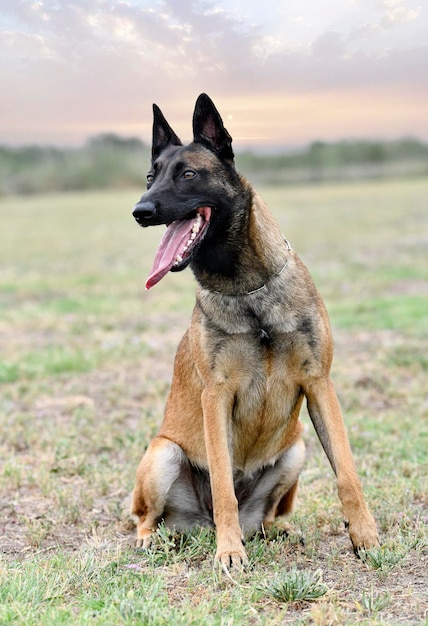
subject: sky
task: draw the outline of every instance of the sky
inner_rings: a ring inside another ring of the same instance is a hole
[[[0,0],[0,143],[15,145],[38,143],[65,146],[81,145],[90,136],[109,131],[128,137],[136,136],[150,144],[153,102],[157,103],[181,140],[190,141],[193,107],[198,94],[205,91],[214,101],[237,147],[303,145],[314,140],[332,141],[345,138],[393,139],[409,135],[428,140],[428,2],[424,0],[209,0]]]

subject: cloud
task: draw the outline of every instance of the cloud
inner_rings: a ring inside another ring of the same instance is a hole
[[[381,0],[381,8],[383,9],[384,13],[382,20],[382,24],[387,27],[391,27],[397,24],[414,21],[421,14],[421,7],[413,8],[404,5],[403,0]]]
[[[319,59],[320,58],[324,60],[335,60],[343,58],[346,53],[346,47],[343,36],[339,33],[334,31],[330,31],[321,34],[318,38],[313,41],[311,45],[311,55]]]
[[[427,36],[395,47],[390,44],[394,32],[404,32],[420,23],[421,9],[399,0],[367,0],[364,4],[371,9],[358,15],[346,14],[330,28],[325,20],[318,29],[312,25],[310,38],[290,41],[281,28],[266,31],[261,22],[241,18],[239,13],[205,0],[153,0],[149,3],[137,3],[133,0],[74,0],[64,3],[53,0],[3,0],[0,33],[2,54],[0,114],[3,137],[50,137],[52,141],[78,142],[84,135],[107,130],[150,137],[150,110],[152,102],[165,103],[176,121],[177,132],[186,136],[189,125],[189,105],[201,91],[208,91],[218,103],[241,103],[241,117],[264,97],[264,108],[269,108],[269,100],[275,103],[275,112],[297,98],[310,100],[340,93],[359,98],[368,91],[376,97],[396,95],[408,104],[410,119],[412,100],[428,101],[426,74],[428,63]],[[276,3],[266,0],[266,9],[275,10]],[[299,25],[304,31],[304,17],[299,14]]]

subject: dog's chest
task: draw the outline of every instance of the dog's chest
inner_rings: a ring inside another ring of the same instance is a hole
[[[316,307],[310,306],[302,311],[302,307],[294,307],[290,301],[275,294],[268,294],[249,297],[225,297],[217,298],[209,295],[198,302],[200,318],[206,339],[206,350],[211,353],[211,359],[216,359],[219,353],[229,354],[232,359],[236,353],[236,345],[240,346],[238,353],[244,365],[246,359],[255,360],[265,370],[272,370],[278,367],[284,372],[289,363],[295,373],[318,358],[320,349],[319,340],[319,315]]]
[[[223,301],[223,307],[203,303],[204,349],[209,356],[210,370],[217,382],[224,386],[233,397],[230,419],[230,433],[233,443],[235,465],[244,471],[251,471],[269,462],[287,445],[287,440],[294,430],[302,398],[302,381],[310,369],[314,371],[319,367],[317,336],[316,327],[318,322],[316,313],[307,312],[303,314],[274,300],[250,303],[229,298]]]
[[[230,408],[229,421],[230,435],[233,442],[235,465],[243,470],[253,470],[269,462],[282,448],[288,432],[293,425],[293,418],[302,390],[295,374],[293,342],[284,337],[268,338],[259,336],[255,333],[244,333],[226,336],[218,333],[215,341],[208,341],[210,355],[211,369],[220,390],[230,396]]]
[[[211,294],[200,302],[204,315],[206,328],[214,328],[220,333],[222,332],[227,335],[244,334],[251,334],[265,341],[272,341],[275,335],[294,330],[296,326],[296,316],[291,307],[287,311],[284,302],[273,297],[259,295],[255,294],[249,297],[216,297]]]

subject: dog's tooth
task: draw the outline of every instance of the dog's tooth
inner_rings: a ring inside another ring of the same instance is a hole
[[[192,230],[193,233],[197,233],[199,231],[202,221],[202,216],[199,214],[198,214],[193,225]]]
[[[176,264],[180,263],[184,260],[183,259],[181,255],[177,255],[176,260]]]

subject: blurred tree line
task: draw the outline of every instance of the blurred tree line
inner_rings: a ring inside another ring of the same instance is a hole
[[[149,148],[137,138],[123,138],[113,134],[102,134],[90,139],[82,148],[61,148],[40,146],[36,145],[32,146],[16,147],[0,146],[0,195],[11,194],[26,194],[44,192],[80,190],[140,186],[145,183],[149,160]]]
[[[85,145],[79,148],[61,148],[38,146],[12,147],[0,145],[0,195],[108,188],[145,187],[146,174],[149,164],[150,148],[137,138],[123,138],[113,134],[102,134],[90,139]],[[238,170],[255,182],[267,184],[291,184],[354,180],[372,178],[428,176],[428,145],[412,138],[406,138],[395,141],[388,142],[374,141],[342,141],[333,143],[315,142],[304,148],[276,154],[262,154],[252,151],[245,151],[237,154]]]
[[[331,143],[317,141],[302,149],[287,153],[269,156],[263,156],[250,152],[246,152],[239,155],[240,170],[244,172],[251,171],[252,179],[271,184],[290,183],[317,183],[333,181],[360,180],[358,179],[428,176],[428,145],[412,138],[405,138],[388,142],[377,141],[347,140]]]

